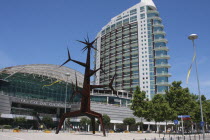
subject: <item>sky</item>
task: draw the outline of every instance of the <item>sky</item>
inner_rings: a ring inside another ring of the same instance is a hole
[[[72,58],[82,61],[85,61],[85,53],[81,53],[81,49],[85,46],[75,40],[83,40],[87,35],[93,40],[97,34],[101,29],[104,26],[115,16],[139,2],[141,0],[0,0],[0,68],[18,65],[33,64],[54,64],[59,65],[66,60],[67,56],[66,48],[69,47]],[[209,8],[210,0],[153,0],[157,7],[163,22],[167,35],[166,37],[169,42],[167,45],[170,49],[169,54],[171,58],[169,62],[172,66],[169,71],[173,75],[169,78],[170,82],[177,81],[183,81],[182,87],[189,87],[190,91],[195,94],[198,94],[197,81],[196,82],[195,64],[193,66],[188,86],[186,83],[186,77],[193,55],[192,41],[188,40],[188,36],[193,33],[198,34],[199,38],[195,42],[197,49],[197,56],[198,68],[201,92],[210,99],[210,76],[209,72],[210,66],[210,39],[210,25],[210,12]],[[77,65],[69,62],[66,66],[77,70],[83,72],[84,69]]]

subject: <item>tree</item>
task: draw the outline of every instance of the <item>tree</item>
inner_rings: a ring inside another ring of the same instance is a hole
[[[150,106],[149,102],[148,104],[148,99],[146,97],[146,93],[145,91],[141,91],[139,87],[137,85],[135,92],[134,90],[133,99],[131,101],[132,105],[131,105],[130,109],[133,110],[133,115],[139,117],[139,118],[142,117],[146,118],[147,120],[151,120],[151,118],[152,120],[151,115],[148,109]]]
[[[133,125],[137,122],[136,121],[134,118],[126,118],[123,120],[123,124],[128,125],[129,127],[129,132],[130,130],[130,126]]]
[[[170,107],[179,115],[192,115],[193,117],[194,108],[196,105],[195,96],[191,94],[190,93],[188,88],[182,88],[181,85],[182,82],[180,81],[174,81],[170,87],[168,92],[167,90],[165,96],[165,97],[167,101],[168,102]]]
[[[109,126],[111,120],[109,116],[106,114],[105,113],[102,117],[104,125],[105,126]],[[100,122],[101,121],[97,120],[97,123],[100,124]]]
[[[173,119],[174,121],[177,116],[176,112],[170,107],[168,102],[166,101],[165,96],[160,94],[156,94],[152,100],[153,108],[153,118],[155,121],[156,122],[161,122],[166,121],[166,126],[167,124],[167,122],[171,120],[172,121]]]
[[[140,126],[140,127],[139,131],[143,131],[143,127],[144,123],[143,122],[139,122],[135,124],[139,126]]]
[[[83,126],[89,125],[91,122],[91,120],[90,119],[86,117],[82,117],[80,121],[80,125]]]
[[[25,117],[17,117],[15,118],[14,119],[14,124],[19,126],[24,125],[25,125],[25,124],[27,121]]]
[[[48,116],[44,116],[42,119],[42,121],[45,125],[48,129],[49,128],[53,127],[53,121],[52,117]]]

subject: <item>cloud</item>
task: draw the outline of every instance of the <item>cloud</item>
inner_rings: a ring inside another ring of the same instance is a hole
[[[2,68],[10,66],[16,64],[14,62],[8,54],[0,50],[0,68]]]

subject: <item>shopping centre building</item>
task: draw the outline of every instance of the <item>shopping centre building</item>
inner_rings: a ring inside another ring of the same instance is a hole
[[[59,119],[64,112],[66,106],[67,111],[72,111],[79,110],[80,106],[80,99],[81,95],[76,96],[73,100],[73,102],[70,102],[70,99],[73,92],[73,88],[75,87],[76,79],[79,87],[82,87],[83,81],[83,76],[81,73],[69,68],[65,67],[59,67],[58,65],[40,64],[36,64],[32,65],[26,65],[10,67],[5,68],[0,70],[0,110],[1,118],[6,120],[13,119],[17,117],[24,117],[29,120],[37,122],[45,116],[49,116],[53,118],[54,122],[58,122]],[[125,91],[118,91],[117,93],[119,97],[115,97],[110,90],[94,89],[96,90],[91,91],[91,109],[98,112],[102,114],[107,114],[111,119],[111,129],[115,129],[118,127],[122,127],[123,119],[131,117],[135,118],[137,122],[143,121],[145,125],[145,130],[148,126],[148,124],[155,125],[154,122],[148,122],[143,119],[138,118],[134,117],[132,111],[129,107],[132,96],[131,94]],[[72,118],[71,121],[74,128],[79,127],[80,118]],[[123,125],[124,129],[127,128]],[[66,104],[64,103],[66,98]]]
[[[51,116],[54,121],[58,121],[60,117],[64,112],[66,106],[67,111],[72,111],[80,109],[80,99],[81,95],[76,96],[72,102],[69,101],[73,92],[73,88],[75,87],[76,79],[79,87],[82,87],[83,81],[83,76],[81,73],[69,68],[65,67],[61,67],[54,65],[35,64],[33,65],[26,65],[10,67],[5,68],[0,70],[0,109],[1,117],[10,119],[18,117],[24,117],[28,120],[38,120],[44,116]],[[91,106],[92,110],[105,114],[109,115],[111,119],[111,123],[121,123],[124,118],[130,117],[134,117],[131,110],[129,108],[130,101],[132,97],[130,93],[123,91],[118,91],[119,98],[112,94],[111,90],[105,90],[97,89],[92,91],[91,92]],[[74,118],[70,120],[78,126],[79,118]],[[65,105],[65,98],[67,103]]]

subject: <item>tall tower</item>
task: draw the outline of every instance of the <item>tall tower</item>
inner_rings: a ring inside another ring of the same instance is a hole
[[[102,65],[105,73],[101,72],[96,73],[95,80],[95,84],[108,84],[113,75],[116,73],[116,77],[113,86],[118,90],[126,90],[132,93],[138,85],[142,90],[146,92],[146,96],[150,99],[156,94],[164,94],[168,87],[169,86],[168,79],[171,75],[167,72],[170,67],[167,60],[171,58],[168,54],[167,40],[165,39],[166,33],[164,32],[164,28],[163,24],[156,7],[152,0],[143,0],[137,4],[118,15],[112,18],[110,22],[102,28],[102,30],[98,33],[96,45],[98,50],[95,54],[95,65],[96,69]]]

